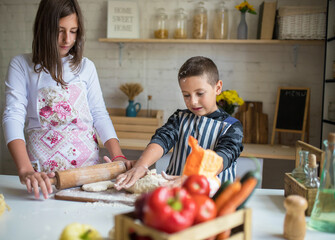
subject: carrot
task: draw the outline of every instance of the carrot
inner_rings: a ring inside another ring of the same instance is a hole
[[[225,188],[215,200],[215,203],[218,210],[219,211],[235,194],[241,190],[242,185],[239,179],[236,180]]]
[[[257,178],[251,177],[250,177],[242,183],[242,186],[239,192],[238,192],[223,206],[218,211],[218,216],[222,216],[235,212],[238,206],[240,206],[248,197],[253,191],[256,186],[258,182]],[[231,230],[227,230],[217,235],[219,236],[215,239],[220,240],[229,238]]]

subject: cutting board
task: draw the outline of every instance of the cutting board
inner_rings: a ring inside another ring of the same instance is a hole
[[[76,188],[71,188],[58,191],[55,195],[55,199],[60,200],[78,201],[83,202],[96,202],[115,203],[119,203],[124,204],[130,206],[134,206],[134,203],[138,195],[136,194],[129,193],[124,190],[117,191],[115,188],[107,189],[107,191],[95,192],[87,192],[81,189],[81,187],[74,187]]]
[[[239,119],[243,126],[243,133],[244,137],[243,139],[243,143],[247,143],[266,144],[268,143],[268,116],[262,112],[262,102],[245,101],[245,103],[240,107],[238,112],[235,115],[236,118]]]

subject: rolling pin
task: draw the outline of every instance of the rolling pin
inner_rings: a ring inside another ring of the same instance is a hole
[[[91,166],[84,167],[55,172],[55,177],[49,179],[52,185],[54,185],[58,189],[64,189],[79,186],[90,183],[109,180],[115,178],[120,174],[125,172],[126,168],[125,164],[121,161],[115,161],[117,162],[99,164]]]

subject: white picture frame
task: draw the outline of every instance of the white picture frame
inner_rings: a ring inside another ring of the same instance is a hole
[[[125,0],[121,1],[113,0],[108,0],[107,25],[107,38],[139,38],[139,13],[137,1],[133,1]]]

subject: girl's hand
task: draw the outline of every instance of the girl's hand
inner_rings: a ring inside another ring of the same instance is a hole
[[[52,193],[53,191],[52,186],[50,182],[50,178],[55,176],[55,173],[33,172],[27,172],[25,173],[19,174],[20,180],[21,183],[25,185],[29,193],[30,193],[34,192],[35,198],[39,200],[40,194],[39,192],[41,188],[41,190],[44,197],[44,199],[48,199],[48,195]]]
[[[142,165],[137,165],[139,166],[133,166],[131,169],[124,173],[119,175],[116,179],[115,185],[114,186],[117,190],[121,190],[123,188],[128,188],[132,186],[137,180],[146,175],[147,172],[149,171],[148,168]]]
[[[120,161],[124,162],[125,165],[127,170],[129,170],[135,165],[136,161],[134,160],[127,160],[121,157],[119,158],[117,158],[113,161]],[[110,158],[106,156],[103,157],[103,158],[105,162],[110,163],[112,162]]]

